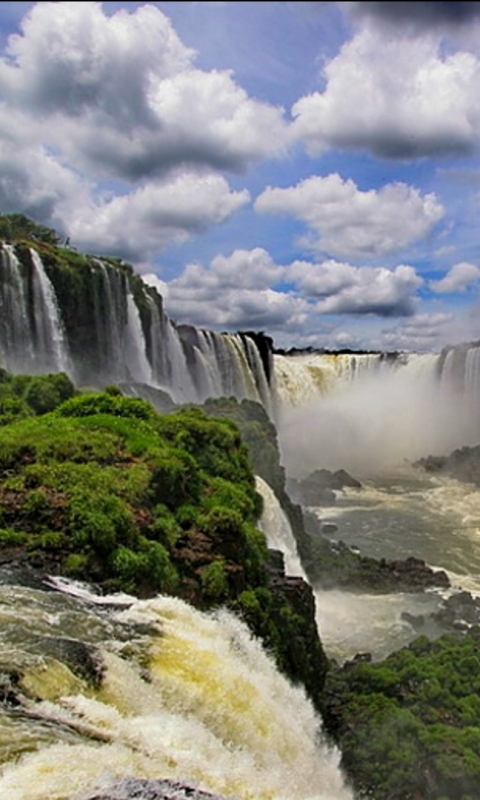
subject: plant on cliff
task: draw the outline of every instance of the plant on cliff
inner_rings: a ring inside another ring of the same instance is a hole
[[[40,242],[55,246],[60,244],[60,238],[54,230],[40,224],[36,223],[21,213],[13,213],[11,214],[0,214],[0,238],[10,242],[25,240],[31,241],[36,243]]]
[[[261,506],[245,447],[235,425],[228,420],[214,420],[198,410],[187,409],[167,417],[156,413],[147,402],[109,392],[72,395],[52,411],[4,425],[0,448],[0,501],[4,545],[21,540],[30,552],[41,556],[49,569],[97,581],[109,588],[120,588],[143,595],[164,591],[180,594],[208,606],[235,596],[239,588],[247,588],[250,578],[264,579],[266,551],[258,547],[259,531],[252,535]],[[24,394],[43,398],[43,384],[39,377]],[[220,575],[219,555],[226,566]]]
[[[33,415],[39,415],[52,411],[60,404],[74,395],[76,391],[71,379],[63,372],[44,375],[13,375],[0,368],[0,425],[5,425],[18,419]]]

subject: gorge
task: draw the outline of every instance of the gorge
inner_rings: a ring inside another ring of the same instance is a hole
[[[164,312],[161,296],[121,261],[86,256],[45,242],[12,241],[3,243],[0,255],[0,367],[11,375],[66,374],[86,395],[115,386],[132,401],[142,399],[168,412],[186,404],[201,405],[213,416],[242,417],[244,441],[250,442],[259,491],[264,501],[263,529],[269,546],[282,551],[288,574],[305,579],[312,534],[293,539],[298,508],[286,496],[286,477],[302,481],[316,470],[348,470],[362,486],[337,489],[331,502],[308,505],[319,526],[330,526],[329,550],[379,559],[405,559],[414,554],[433,568],[446,571],[454,588],[480,592],[480,553],[477,544],[480,516],[477,493],[446,475],[420,472],[412,463],[431,454],[437,458],[480,440],[480,343],[449,347],[440,354],[276,352],[272,341],[261,332],[217,333],[174,324]],[[300,684],[291,685],[237,616],[221,607],[208,614],[168,595],[142,599],[117,592],[97,594],[93,588],[56,576],[48,589],[14,583],[4,566],[2,618],[5,627],[3,749],[0,791],[5,800],[86,800],[106,796],[114,780],[169,778],[229,797],[284,800],[347,800],[354,795],[339,769],[340,753],[321,732],[322,723]],[[449,592],[352,592],[318,582],[314,587],[318,628],[328,656],[342,663],[367,649],[377,661],[413,641]],[[60,657],[58,642],[73,637],[91,649],[100,672],[79,675],[79,659]],[[332,717],[336,690],[331,686],[328,713]],[[467,780],[463,792],[477,798]],[[442,797],[436,785],[428,799]],[[460,797],[457,780],[451,796]]]

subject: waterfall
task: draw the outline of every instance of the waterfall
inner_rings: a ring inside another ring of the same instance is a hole
[[[153,383],[152,372],[152,367],[147,358],[145,338],[143,334],[139,312],[132,295],[129,291],[127,297],[127,323],[125,337],[125,359],[128,373],[133,381],[144,383]]]
[[[26,292],[19,261],[15,254],[12,246],[6,245],[1,248],[0,257],[0,351],[3,366],[13,372],[28,371],[34,367],[34,355],[30,321],[28,310]]]
[[[278,422],[279,436],[283,462],[290,474],[297,477],[304,477],[317,468],[345,469],[360,477],[430,454],[447,454],[456,448],[480,440],[480,418],[478,397],[479,371],[478,345],[453,348],[442,354],[413,354],[393,356],[304,354],[300,356],[275,356],[276,386],[282,400]]]
[[[69,360],[63,323],[61,319],[53,287],[46,273],[39,254],[31,247],[30,252],[34,269],[34,317],[36,337],[36,357],[39,361],[39,371],[51,372],[62,371],[67,371],[69,367]]]
[[[257,524],[259,528],[265,535],[269,547],[281,551],[284,556],[285,570],[288,575],[301,577],[308,580],[303,568],[298,554],[296,541],[288,519],[279,502],[273,490],[258,474],[255,478],[257,490],[263,498],[263,509],[262,514]]]
[[[20,675],[17,691],[24,693],[21,706],[0,706],[0,795],[3,800],[72,800],[102,794],[116,781],[126,777],[181,780],[203,790],[242,800],[353,800],[339,769],[339,752],[329,747],[323,737],[321,721],[301,688],[292,686],[277,670],[269,656],[240,620],[224,609],[207,615],[178,599],[162,595],[147,601],[123,596],[99,597],[63,580],[56,585],[79,596],[0,585],[0,606],[10,658],[9,668]],[[89,661],[101,676],[95,685],[87,684],[84,665]],[[77,640],[70,639],[73,624]]]
[[[26,266],[21,264],[12,246],[6,245],[1,249],[0,262],[0,353],[3,364],[9,371],[31,373],[69,371],[69,359],[64,328],[53,287],[46,273],[40,257],[34,249],[29,249],[31,264]]]
[[[93,258],[65,252],[61,257],[50,252],[47,270],[41,254],[34,248],[27,249],[4,244],[0,246],[0,365],[10,371],[28,373],[66,371],[76,384],[102,388],[108,383],[131,382],[148,384],[165,391],[178,403],[200,403],[209,397],[230,396],[260,401],[271,414],[274,404],[269,366],[256,345],[262,334],[220,334],[177,325],[164,315],[160,295],[135,275],[130,267],[107,259]],[[265,336],[262,349],[271,347]]]
[[[395,427],[404,439],[416,439],[415,427],[402,431],[403,419],[410,413],[411,397],[421,394],[420,407],[428,430],[434,423],[428,415],[428,403],[435,404],[435,419],[452,435],[444,436],[443,448],[480,438],[480,406],[477,400],[480,387],[480,343],[475,343],[447,348],[440,354],[408,354],[295,352],[291,354],[274,354],[271,340],[258,333],[219,333],[173,323],[163,312],[161,297],[127,266],[107,260],[70,255],[62,261],[50,254],[47,266],[37,249],[3,244],[0,250],[0,365],[10,371],[32,373],[66,371],[78,385],[104,387],[107,383],[132,382],[150,384],[167,392],[176,403],[202,403],[209,397],[231,396],[260,402],[279,426],[292,409],[311,407],[363,394],[367,401],[367,415],[362,424],[363,429],[377,430],[379,415],[389,435]],[[355,425],[348,419],[339,429],[340,436],[356,439]],[[436,446],[435,436],[429,436],[421,446]]]

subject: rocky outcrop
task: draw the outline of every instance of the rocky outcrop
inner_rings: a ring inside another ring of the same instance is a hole
[[[448,456],[438,456],[430,455],[415,462],[414,466],[424,469],[426,472],[434,474],[447,475],[461,481],[472,483],[477,486],[480,486],[480,444],[473,447],[466,446],[455,450]]]
[[[336,497],[335,492],[340,491],[346,487],[361,489],[361,483],[342,469],[332,472],[326,469],[317,469],[305,478],[301,480],[289,479],[287,482],[287,489],[293,501],[302,505],[309,506],[318,506],[331,505],[335,503]]]
[[[322,524],[312,512],[304,511],[305,528],[311,539],[311,560],[304,566],[313,585],[327,589],[341,587],[354,590],[383,593],[402,592],[421,592],[430,588],[447,588],[451,585],[447,574],[442,570],[433,570],[423,560],[413,557],[402,560],[375,559],[355,552],[342,541],[332,541],[323,534]]]
[[[293,681],[302,683],[317,707],[320,708],[323,688],[328,668],[328,662],[319,635],[316,620],[316,607],[314,594],[311,586],[303,578],[296,576],[289,576],[285,574],[283,554],[278,551],[270,551],[269,574],[270,572],[269,587],[275,601],[273,615],[279,629],[283,631],[282,653],[284,664],[284,669]]]
[[[449,633],[462,635],[475,626],[480,626],[480,597],[474,597],[469,591],[460,591],[443,600],[438,610],[426,618],[422,615],[411,615],[405,612],[401,616],[421,634],[428,624],[430,630],[432,623],[438,634]]]
[[[154,780],[143,780],[131,778],[123,780],[108,789],[89,797],[88,800],[222,800],[221,796],[205,792],[183,783],[166,779]]]

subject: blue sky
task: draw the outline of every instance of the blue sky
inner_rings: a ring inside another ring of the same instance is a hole
[[[90,2],[0,3],[0,212],[22,212],[62,233],[80,251],[121,256],[161,292],[170,318],[214,330],[261,330],[273,337],[276,346],[435,351],[446,345],[480,338],[480,155],[480,2],[174,2],[144,3]]]

